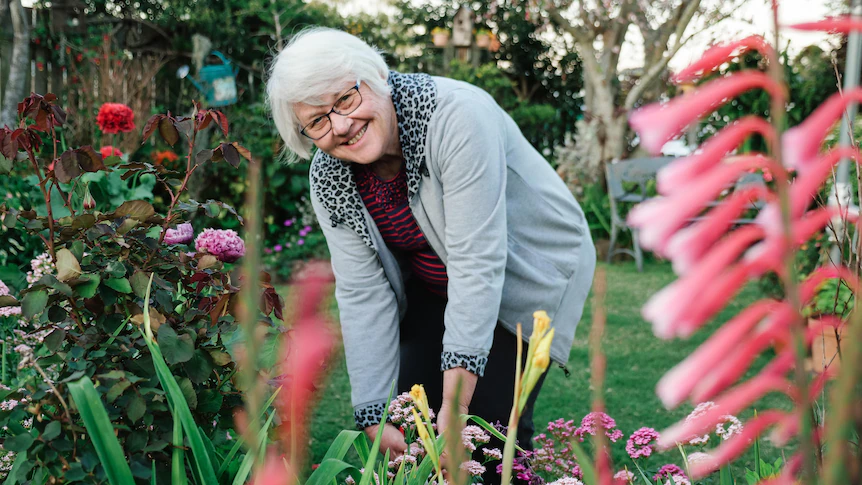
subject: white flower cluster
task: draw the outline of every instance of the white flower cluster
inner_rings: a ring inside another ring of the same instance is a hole
[[[740,434],[743,429],[743,425],[737,417],[732,415],[724,415],[721,422],[716,425],[715,434],[723,440],[727,440],[736,435]],[[685,421],[689,422],[704,414],[711,409],[716,407],[715,403],[711,401],[707,401],[697,405],[693,411],[686,417]],[[702,445],[707,443],[710,437],[709,432],[707,434],[690,439],[686,444],[695,445]]]
[[[49,253],[47,252],[41,254],[32,260],[31,261],[31,271],[26,274],[26,279],[29,285],[31,286],[40,280],[42,276],[49,274],[53,274],[55,270]]]
[[[462,445],[471,452],[477,449],[476,443],[488,443],[490,440],[490,435],[478,426],[473,425],[469,425],[464,427],[461,433],[461,437]]]
[[[572,477],[563,477],[547,485],[585,485],[581,481],[576,478]]]

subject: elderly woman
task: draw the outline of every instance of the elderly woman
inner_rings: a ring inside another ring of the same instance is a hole
[[[516,324],[523,323],[525,336],[530,334],[534,310],[546,309],[556,330],[550,357],[562,366],[566,363],[595,269],[595,252],[582,209],[544,158],[530,145],[508,114],[484,91],[467,83],[421,74],[403,74],[390,71],[378,51],[353,36],[333,29],[313,28],[296,35],[274,60],[266,87],[273,118],[287,149],[301,159],[313,156],[310,173],[312,203],[330,250],[356,424],[374,437],[393,381],[401,392],[422,382],[441,421],[454,409],[506,423],[512,402],[516,349]],[[382,447],[398,453],[405,449],[403,437],[393,425],[385,424]],[[531,409],[527,409],[519,426],[521,443],[528,443],[532,432]],[[456,381],[463,383],[456,403]]]

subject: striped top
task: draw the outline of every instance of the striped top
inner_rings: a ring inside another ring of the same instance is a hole
[[[445,266],[427,242],[409,207],[407,196],[407,178],[404,164],[396,177],[390,180],[384,180],[374,174],[369,165],[353,164],[353,171],[359,193],[388,247],[400,250],[408,254],[411,267],[416,277],[423,281],[429,290],[442,296],[446,296],[448,280]]]

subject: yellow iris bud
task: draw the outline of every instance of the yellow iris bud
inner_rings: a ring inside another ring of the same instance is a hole
[[[423,443],[429,443],[429,437],[427,429],[424,424],[415,408],[411,410],[414,416],[414,422],[416,426],[418,433],[420,437],[423,441]]]
[[[416,384],[411,387],[410,395],[415,405],[421,412],[425,419],[429,421],[431,420],[427,396],[424,389],[424,386]]]
[[[534,320],[532,337],[537,338],[541,338],[548,329],[550,325],[551,320],[547,314],[545,310],[540,310],[533,313]]]
[[[550,361],[550,349],[555,329],[552,328],[539,342],[536,348],[535,353],[532,359],[532,363],[533,367],[539,369],[543,372],[548,368]]]

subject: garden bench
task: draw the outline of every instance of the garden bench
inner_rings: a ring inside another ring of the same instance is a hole
[[[649,157],[623,160],[606,164],[605,169],[611,213],[611,222],[610,243],[607,255],[607,260],[609,264],[615,254],[627,254],[635,259],[638,272],[643,272],[643,255],[638,240],[638,230],[628,226],[620,211],[620,204],[625,203],[636,204],[652,198],[648,195],[648,188],[650,180],[655,180],[657,172],[678,157]],[[735,185],[736,189],[747,185],[764,184],[761,173],[752,173],[744,175]],[[618,235],[621,230],[629,230],[632,235],[632,249],[615,247]],[[754,219],[743,218],[733,221],[739,225],[752,223]],[[759,201],[752,204],[752,209],[760,209],[764,204]],[[715,200],[710,206],[718,204]],[[635,187],[628,191],[626,187]],[[695,217],[692,221],[700,219]]]

